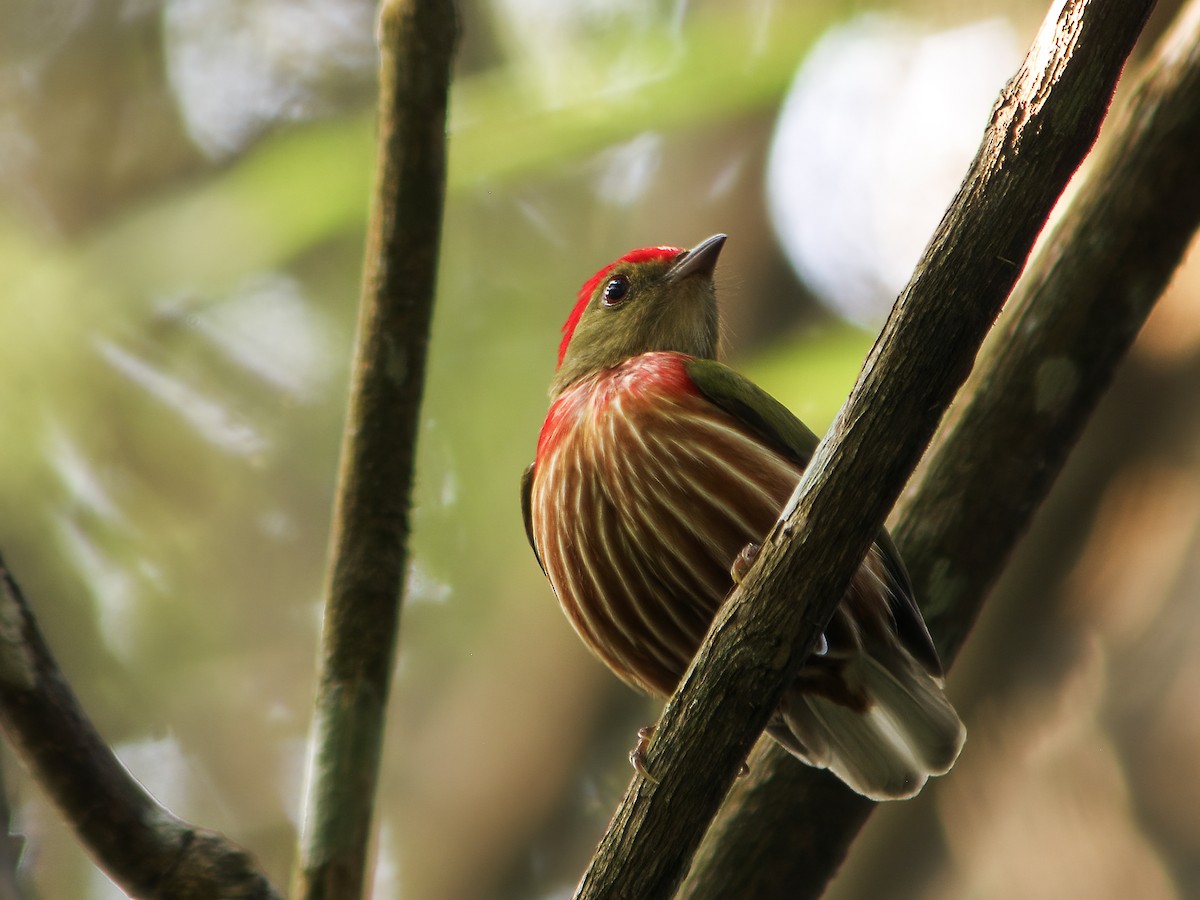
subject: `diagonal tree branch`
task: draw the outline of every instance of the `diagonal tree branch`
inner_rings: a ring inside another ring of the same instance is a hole
[[[410,497],[439,249],[445,180],[445,131],[450,72],[458,31],[452,0],[382,0],[379,22],[381,53],[377,175],[366,249],[356,354],[335,511],[310,769],[300,850],[293,878],[293,895],[298,898],[356,898],[363,894],[367,853],[407,559]]]
[[[162,807],[122,765],[87,717],[55,661],[15,580],[0,558],[0,723],[18,754],[56,804],[100,866],[132,897],[168,900],[199,900],[218,896],[246,900],[275,900],[278,896],[247,853],[220,834],[191,826]]]
[[[672,895],[737,772],[792,675],[812,649],[854,572],[959,387],[1059,194],[1094,141],[1122,67],[1153,4],[1148,0],[1118,4],[1068,0],[1054,6],[1022,65],[1001,95],[977,158],[869,356],[852,393],[820,446],[751,573],[725,604],[700,651],[665,710],[646,758],[659,783],[635,777],[576,893],[577,897],[665,898]]]
[[[1061,220],[1037,253],[971,380],[971,399],[937,437],[916,487],[897,506],[900,525],[893,533],[907,560],[932,633],[947,664],[957,654],[1006,558],[1056,477],[1114,371],[1185,253],[1200,223],[1200,168],[1195,162],[1200,143],[1200,0],[1192,0],[1163,39]],[[691,900],[715,900],[735,889],[760,898],[818,897],[874,805],[844,789],[836,780],[799,765],[772,747],[737,788],[708,836],[680,895]]]
[[[978,509],[998,547],[1011,547],[1054,480],[1117,367],[1184,256],[1200,220],[1200,0],[1192,0],[1162,39],[1075,197],[1033,261],[1000,332],[988,347],[973,386],[974,397],[941,440],[919,487],[904,508],[904,522],[896,534],[920,561],[914,576],[931,601],[924,609],[942,655],[955,658],[981,607],[986,587],[999,575],[1008,554],[991,552],[969,537],[955,513]],[[955,583],[983,586],[955,595]]]

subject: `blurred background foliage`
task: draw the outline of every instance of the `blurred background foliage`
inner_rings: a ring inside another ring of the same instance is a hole
[[[626,691],[587,655],[566,624],[524,541],[516,479],[532,455],[562,320],[588,274],[631,247],[731,234],[720,275],[728,356],[820,430],[838,407],[882,318],[969,162],[995,96],[1045,12],[1031,0],[828,2],[768,0],[461,0],[464,33],[452,103],[448,207],[415,501],[414,552],[379,802],[376,897],[567,897],[629,775],[625,753],[658,706]],[[323,563],[351,349],[373,148],[374,8],[366,0],[8,0],[0,9],[0,543],[77,691],[134,774],[179,815],[225,832],[254,851],[279,885],[292,857],[310,711]],[[1194,261],[1178,277],[997,594],[950,684],[971,732],[959,766],[912,801],[876,814],[831,892],[835,897],[1200,897],[1200,763],[1200,539],[1200,273]],[[26,897],[119,897],[5,749],[2,768],[11,824],[25,844],[11,892]],[[1165,3],[1150,26],[1151,37],[1176,6]]]

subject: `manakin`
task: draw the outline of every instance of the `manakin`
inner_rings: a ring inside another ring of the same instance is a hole
[[[590,649],[629,685],[659,696],[670,695],[688,666],[719,607],[775,522],[818,443],[818,438],[772,396],[717,360],[719,325],[713,275],[726,235],[714,235],[690,250],[664,246],[633,250],[586,281],[563,328],[550,408],[538,440],[535,460],[522,479],[522,504],[528,539],[569,620]],[[831,620],[818,651],[808,659],[767,726],[773,738],[807,764],[830,769],[856,792],[877,800],[912,797],[932,775],[948,772],[959,754],[966,732],[943,690],[943,669],[916,605],[907,571],[886,531],[881,531]]]

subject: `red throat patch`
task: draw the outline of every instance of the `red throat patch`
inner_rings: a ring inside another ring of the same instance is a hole
[[[568,436],[574,434],[583,418],[595,416],[619,396],[623,403],[644,409],[660,406],[663,399],[700,398],[701,394],[687,370],[687,363],[694,358],[674,352],[649,352],[627,360],[610,369],[579,381],[566,388],[550,407],[538,439],[535,461],[541,465],[550,450],[558,445]]]
[[[638,263],[653,260],[672,259],[685,251],[681,248],[669,246],[658,246],[633,250],[600,270],[585,283],[580,290],[575,306],[562,327],[562,339],[559,350],[557,367],[561,367],[565,355],[577,325],[593,293],[600,282],[618,266],[627,263]]]

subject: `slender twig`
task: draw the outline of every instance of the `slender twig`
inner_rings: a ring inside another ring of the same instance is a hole
[[[380,85],[376,182],[366,249],[355,361],[334,516],[318,689],[303,830],[292,887],[295,898],[357,898],[363,894],[374,801],[407,560],[410,499],[439,248],[445,183],[446,117],[451,65],[457,38],[457,21],[451,0],[384,0],[380,8]]]
[[[615,815],[577,892],[577,897],[667,898],[679,883],[706,828],[790,679],[814,644],[958,388],[1063,187],[1094,141],[1123,65],[1153,4],[1148,0],[1118,4],[1068,0],[1053,9],[1020,69],[1003,91],[975,163],[872,350],[851,395],[817,451],[783,516],[765,543],[757,564],[723,607],[700,652],[665,709],[646,759],[658,782],[636,777]]]
[[[61,811],[99,865],[131,896],[141,898],[185,898],[224,897],[263,900],[279,897],[245,851],[220,834],[191,826],[162,807],[122,765],[87,717],[50,652],[18,584],[0,558],[0,723],[19,756]]]
[[[896,507],[900,525],[893,533],[908,563],[932,633],[947,664],[957,654],[1003,564],[1056,477],[1114,371],[1178,265],[1200,223],[1200,168],[1195,162],[1200,143],[1200,0],[1193,0],[1159,44],[1153,60],[1123,108],[1065,214],[1032,261],[970,383],[970,401],[935,441],[918,484]],[[680,896],[695,900],[716,900],[733,887],[759,898],[817,897],[874,806],[828,778],[797,765],[783,753],[771,752],[737,788],[705,841]]]
[[[367,249],[357,355],[336,512],[305,831],[295,880],[296,896],[353,898],[361,895],[406,556],[409,499],[440,234],[445,167],[445,117],[450,65],[458,27],[450,0],[385,0],[380,15],[382,45],[379,171]],[[133,896],[152,898],[271,898],[277,896],[244,852],[220,835],[189,826],[158,805],[124,769],[88,721],[55,664],[14,581],[5,570],[0,598],[0,719],[15,746],[105,870]]]

